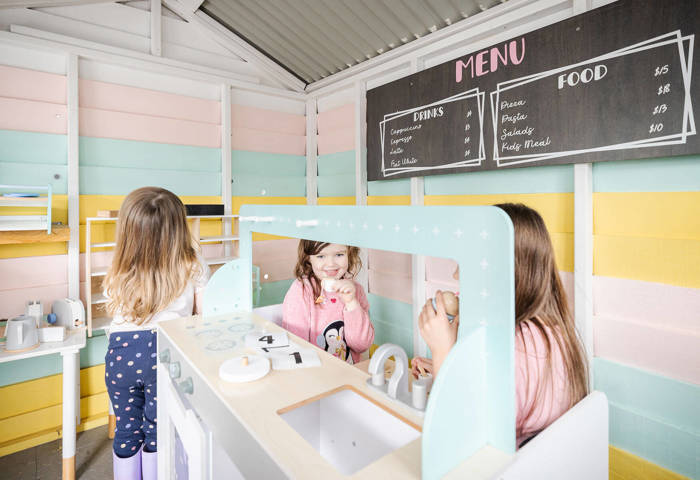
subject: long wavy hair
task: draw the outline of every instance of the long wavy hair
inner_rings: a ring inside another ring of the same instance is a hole
[[[295,277],[301,281],[303,286],[303,279],[307,278],[311,284],[314,298],[319,297],[321,292],[321,282],[314,273],[309,258],[312,255],[316,255],[331,243],[300,239],[298,247],[298,257],[294,272]],[[355,277],[362,267],[362,263],[360,257],[360,248],[352,246],[347,246],[348,266],[348,273],[352,279]]]
[[[535,328],[540,332],[545,344],[547,363],[543,381],[539,382],[533,409],[526,414],[526,418],[530,416],[546,388],[553,386],[551,363],[551,344],[546,329],[551,331],[563,358],[565,371],[568,379],[569,408],[588,394],[588,365],[582,343],[575,327],[574,320],[567,303],[567,298],[557,270],[552,243],[544,222],[538,212],[522,204],[505,203],[496,205],[508,214],[514,226],[515,258],[515,298],[516,330],[522,339],[527,330]],[[521,347],[526,348],[523,341]]]
[[[191,279],[200,274],[201,266],[197,258],[197,244],[188,228],[185,207],[178,197],[168,190],[155,187],[144,187],[133,191],[126,197],[120,209],[116,232],[116,246],[112,263],[103,282],[103,287],[108,298],[106,309],[110,315],[121,314],[126,321],[140,325],[173,302],[184,290]]]

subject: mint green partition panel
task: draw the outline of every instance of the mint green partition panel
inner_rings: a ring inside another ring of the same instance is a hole
[[[243,205],[239,216],[240,257],[218,270],[211,279],[204,300],[204,314],[218,314],[251,309],[252,288],[251,275],[253,232],[308,239],[412,254],[455,259],[460,267],[460,323],[458,339],[434,383],[426,411],[422,439],[422,478],[438,479],[488,444],[509,454],[515,453],[514,316],[513,227],[507,215],[497,207],[389,206],[358,207],[337,206]]]

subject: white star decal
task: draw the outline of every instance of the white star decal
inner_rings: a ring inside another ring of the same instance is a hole
[[[432,233],[437,236],[440,232],[439,228],[436,226],[432,229]]]
[[[486,230],[482,230],[480,233],[481,238],[485,240],[489,237],[489,233]]]
[[[328,220],[325,221],[325,226],[329,226],[330,225],[330,221]]]
[[[337,221],[336,225],[339,229],[342,225],[341,221]]]
[[[412,229],[413,233],[416,234],[419,230],[419,229],[415,224]]]
[[[485,258],[480,262],[481,269],[486,270],[488,268],[489,264]]]
[[[384,228],[382,224],[379,224],[377,228],[379,229],[377,230],[383,231],[383,227]]]
[[[368,224],[365,222],[362,226],[363,229],[366,230],[368,229]]]
[[[353,222],[351,222],[347,225],[351,228],[349,229],[354,229],[354,225],[355,226]]]
[[[485,288],[481,290],[480,295],[484,298],[488,297],[489,295],[489,293]]]
[[[454,233],[455,236],[459,239],[465,233],[460,229],[458,228]]]
[[[400,228],[398,224],[397,223],[394,227],[394,230],[397,232],[401,231],[400,230]]]

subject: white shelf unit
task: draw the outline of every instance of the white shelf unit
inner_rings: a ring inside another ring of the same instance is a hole
[[[93,314],[93,307],[107,303],[102,291],[93,291],[92,285],[93,279],[104,277],[110,265],[92,266],[92,260],[93,250],[99,248],[113,248],[117,245],[114,241],[92,243],[93,224],[117,223],[117,217],[87,217],[85,235],[86,240],[85,257],[85,298],[90,300],[86,314],[88,335],[92,336],[93,331],[106,330],[113,319],[105,313]],[[200,244],[223,243],[225,255],[205,258],[206,263],[211,266],[222,265],[236,258],[238,253],[237,243],[239,239],[238,235],[226,234],[202,237],[200,233],[201,220],[222,220],[222,231],[226,231],[225,224],[227,220],[233,223],[238,220],[238,215],[198,215],[187,217],[191,222],[190,227],[193,234],[198,240]],[[234,231],[233,224],[230,230]]]
[[[46,215],[0,215],[0,231],[19,231],[46,230],[47,234],[51,234],[52,185],[38,186],[14,185],[0,184],[0,207],[46,207]],[[34,197],[7,197],[3,195],[7,193],[16,193],[37,194],[40,196]]]

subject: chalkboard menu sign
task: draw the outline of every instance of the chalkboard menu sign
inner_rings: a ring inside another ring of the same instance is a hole
[[[696,51],[696,31],[700,30],[700,0],[623,0],[408,76],[367,92],[368,180],[373,180],[529,166],[674,156],[700,152],[700,139],[696,132],[693,107],[700,99],[700,82],[692,82],[692,72],[700,72]]]

